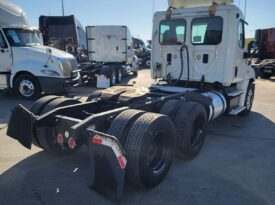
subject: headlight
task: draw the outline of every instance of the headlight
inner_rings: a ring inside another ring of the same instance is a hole
[[[72,68],[71,59],[58,59],[59,61],[59,66],[65,78],[67,78],[71,77],[72,71],[73,69]]]

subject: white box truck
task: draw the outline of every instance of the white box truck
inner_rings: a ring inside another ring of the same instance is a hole
[[[79,73],[76,60],[72,55],[62,51],[42,45],[39,36],[39,31],[28,24],[24,11],[18,6],[1,0],[0,5],[0,90],[9,90],[13,89],[17,95],[26,99],[37,98],[43,93],[55,93],[63,91],[68,88],[79,85],[80,79],[81,78]]]

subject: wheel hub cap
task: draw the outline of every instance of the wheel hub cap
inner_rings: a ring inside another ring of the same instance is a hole
[[[33,95],[34,93],[34,86],[32,82],[28,80],[22,80],[20,83],[19,90],[21,94],[22,95],[26,97],[29,97]]]

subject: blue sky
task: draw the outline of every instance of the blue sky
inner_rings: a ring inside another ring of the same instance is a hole
[[[90,0],[64,0],[65,10],[65,15],[69,15],[74,14],[84,26],[91,25],[127,25],[131,30],[134,36],[147,40],[151,38],[153,7],[153,0]],[[247,37],[254,37],[255,29],[260,28],[275,27],[275,4],[274,0],[265,0],[261,1],[253,0],[247,0],[247,21],[249,22],[249,26],[247,29]],[[62,15],[61,0],[8,0],[11,2],[20,5],[26,12],[30,23],[35,26],[38,26],[38,19],[40,15]],[[162,10],[167,9],[167,0],[155,0],[155,10]],[[245,0],[235,0],[235,4],[241,6],[239,7],[244,8]]]

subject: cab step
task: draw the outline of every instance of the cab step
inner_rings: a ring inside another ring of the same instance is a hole
[[[245,93],[245,91],[241,90],[235,90],[229,93],[226,94],[230,97],[236,97],[241,95]]]
[[[237,107],[233,109],[229,112],[229,115],[233,115],[236,116],[237,115],[246,109],[246,107],[244,106],[239,106],[241,107]]]

